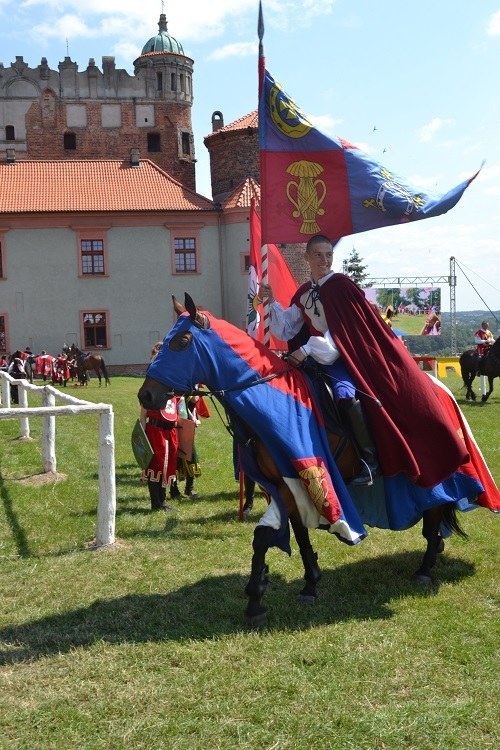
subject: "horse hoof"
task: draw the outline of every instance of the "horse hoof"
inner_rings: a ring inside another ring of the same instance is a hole
[[[315,605],[318,597],[316,595],[306,594],[305,594],[301,592],[298,596],[298,601],[303,604],[310,605]]]
[[[252,510],[253,508],[253,504],[246,504],[243,506],[242,513],[243,519],[245,519],[246,520],[249,514]]]
[[[414,574],[413,578],[416,582],[428,585],[432,583],[432,579],[430,575],[419,572],[418,572]]]
[[[245,614],[245,620],[246,626],[250,629],[259,629],[265,624],[267,615],[267,610],[263,608],[263,611],[257,613],[252,615]]]

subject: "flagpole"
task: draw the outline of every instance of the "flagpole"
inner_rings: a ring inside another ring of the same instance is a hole
[[[264,30],[264,26],[262,4],[262,0],[259,0],[258,30],[259,48],[258,79],[259,109],[259,128],[261,124],[261,99],[264,88],[265,62],[263,44]],[[265,346],[269,346],[270,342],[270,312],[267,298],[263,303],[263,342]],[[261,263],[262,283],[268,285],[268,251],[267,244],[261,244]],[[261,162],[260,177],[261,197],[260,195],[261,211],[261,221],[263,216],[262,206],[265,199],[265,195],[263,187],[263,179],[262,160]]]

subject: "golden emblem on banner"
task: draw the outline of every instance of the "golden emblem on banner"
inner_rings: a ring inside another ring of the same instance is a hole
[[[321,208],[327,193],[326,183],[321,179],[316,179],[324,170],[322,166],[315,162],[300,160],[290,164],[287,169],[288,173],[298,178],[298,181],[290,180],[286,186],[286,192],[288,199],[295,208],[292,214],[294,218],[302,217],[303,221],[299,233],[310,235],[318,233],[320,229],[315,217],[324,215],[325,210]]]
[[[299,476],[305,483],[309,496],[315,507],[320,514],[324,514],[324,508],[328,507],[326,477],[325,468],[317,466],[312,466],[299,471]]]
[[[310,132],[312,125],[308,120],[306,116],[290,97],[285,93],[277,83],[274,83],[269,96],[269,109],[271,118],[275,126],[285,135],[294,139],[302,138]]]

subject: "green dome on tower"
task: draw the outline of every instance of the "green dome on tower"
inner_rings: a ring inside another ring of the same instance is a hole
[[[168,34],[166,15],[162,13],[160,16],[158,34],[148,40],[142,50],[141,55],[145,55],[149,53],[172,53],[182,55],[184,55],[184,51],[182,45],[175,39]]]

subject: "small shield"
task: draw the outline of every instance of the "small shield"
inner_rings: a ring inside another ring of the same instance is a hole
[[[131,435],[131,442],[133,453],[138,464],[141,469],[147,469],[154,454],[153,449],[139,419],[137,419]]]

